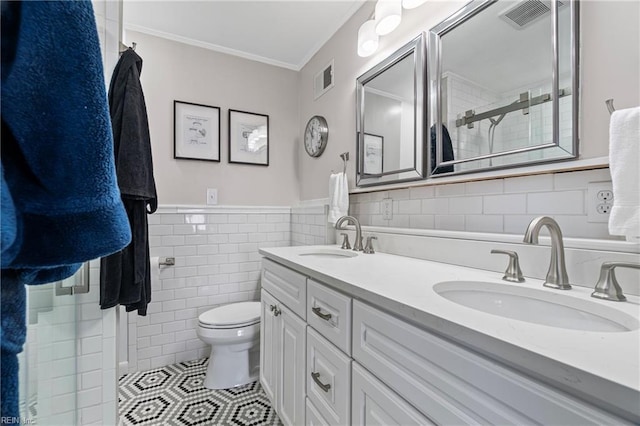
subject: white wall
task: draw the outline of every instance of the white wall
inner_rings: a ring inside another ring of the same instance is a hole
[[[298,73],[293,71],[144,34],[130,31],[126,35],[127,44],[137,43],[136,52],[144,59],[141,80],[146,100],[151,136],[155,178],[160,204],[205,204],[207,188],[217,188],[219,205],[290,205],[299,199],[294,166],[298,136]],[[173,100],[221,107],[221,163],[190,160],[177,160],[173,158]],[[269,115],[269,167],[228,164],[228,112],[229,108]]]
[[[392,53],[422,31],[426,31],[464,5],[464,1],[429,1],[417,9],[405,11],[401,25],[391,34],[380,38],[380,46],[377,53],[368,58],[359,58],[356,53],[357,29],[372,14],[374,2],[367,2],[323,47],[301,71],[300,82],[300,117],[297,131],[301,135],[307,120],[314,114],[324,115],[329,125],[329,141],[324,154],[319,158],[311,158],[302,151],[298,155],[300,175],[300,200],[326,197],[326,179],[318,179],[318,176],[326,176],[340,164],[339,153],[346,151],[353,153],[349,168],[350,186],[354,186],[355,168],[355,82],[357,77]],[[638,24],[640,13],[640,3],[635,1],[582,1],[581,6],[581,62],[581,158],[593,158],[608,155],[608,134],[609,114],[604,104],[605,99],[614,98],[617,108],[631,107],[640,104],[640,30]],[[330,59],[335,59],[335,87],[317,100],[313,100],[313,77]]]

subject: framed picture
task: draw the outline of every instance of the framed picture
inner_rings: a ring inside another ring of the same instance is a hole
[[[174,159],[185,159],[220,162],[220,108],[216,107],[179,101],[174,100]]]
[[[381,136],[364,133],[364,151],[363,174],[370,174],[374,175],[383,173],[383,137]]]
[[[269,166],[269,119],[268,115],[259,114],[229,109],[229,163],[236,163]]]

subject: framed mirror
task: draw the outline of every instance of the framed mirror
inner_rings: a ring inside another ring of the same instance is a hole
[[[426,92],[425,35],[421,34],[386,59],[358,78],[356,92],[357,167],[356,184],[361,187],[425,178],[424,167],[426,153],[423,147],[425,135],[425,106]]]
[[[431,88],[429,129],[435,142],[429,156],[431,177],[441,176],[571,159],[578,156],[578,2],[573,0],[475,0],[429,31],[429,83]]]

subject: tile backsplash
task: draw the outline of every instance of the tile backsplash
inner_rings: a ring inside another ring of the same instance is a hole
[[[303,206],[292,207],[291,216],[291,245],[295,246],[304,245],[331,244],[335,243],[335,234],[333,231],[333,226],[327,222],[328,210],[328,205],[324,204],[325,205]]]
[[[390,227],[516,234],[523,234],[529,222],[536,216],[549,215],[558,221],[566,237],[617,239],[609,235],[607,223],[588,223],[587,204],[587,186],[589,182],[603,182],[611,180],[608,168],[593,170],[566,172],[439,185],[416,187],[350,195],[350,213],[358,218],[362,225]],[[393,217],[389,220],[384,220],[380,202],[385,199],[393,199]]]

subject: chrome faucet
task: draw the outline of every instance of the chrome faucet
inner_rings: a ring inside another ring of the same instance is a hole
[[[568,290],[571,289],[568,278],[564,256],[564,248],[563,244],[562,233],[558,224],[555,220],[547,216],[541,216],[532,220],[527,228],[524,237],[523,242],[530,244],[538,244],[538,238],[540,230],[543,226],[547,226],[551,239],[551,259],[544,286],[556,289]]]
[[[336,221],[335,228],[339,230],[344,229],[340,227],[345,221],[350,222],[355,226],[356,230],[355,241],[353,247],[353,251],[363,251],[362,241],[362,237],[361,228],[359,221],[355,217],[351,216],[342,216]]]

